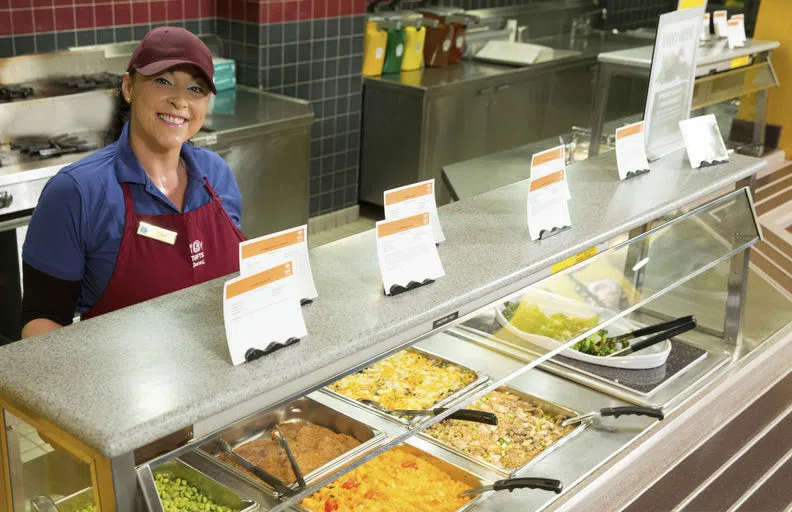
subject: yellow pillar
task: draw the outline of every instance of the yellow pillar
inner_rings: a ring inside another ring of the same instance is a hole
[[[771,53],[771,59],[780,83],[779,87],[770,89],[768,94],[767,115],[767,123],[782,126],[782,131],[779,146],[786,154],[786,159],[792,159],[792,0],[762,0],[761,2],[753,38],[759,40],[779,41],[782,45]]]

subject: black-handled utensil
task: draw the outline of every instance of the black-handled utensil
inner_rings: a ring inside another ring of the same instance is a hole
[[[662,332],[678,326],[686,324],[690,322],[695,322],[695,316],[685,316],[673,320],[652,325],[642,328],[620,335],[613,337],[608,337],[608,340],[616,343],[623,342],[636,338]]]
[[[277,425],[273,426],[273,432],[277,441],[286,453],[291,467],[300,488],[305,488],[306,486],[305,480],[294,455],[285,437]]]
[[[449,419],[453,419],[481,423],[491,425],[498,425],[498,418],[494,413],[467,409],[460,409],[448,416]],[[415,417],[416,416],[433,416],[445,412],[448,408],[437,408],[430,410],[393,410],[389,412],[394,415]]]
[[[373,400],[363,399],[360,402],[387,414],[412,417],[423,416],[433,416],[441,413],[447,410],[447,408],[442,408],[418,410],[389,410]],[[498,425],[497,416],[492,413],[467,409],[461,409],[448,416],[448,418],[482,423],[492,425]]]
[[[289,497],[295,495],[294,491],[286,486],[277,478],[252,463],[232,450],[228,442],[219,438],[218,443],[222,451],[231,457],[235,462],[254,475],[272,487],[275,491],[284,496]]]
[[[675,321],[675,325],[643,340],[632,344],[618,351],[605,357],[624,356],[629,355],[671,338],[675,337],[695,328],[697,325],[695,317],[689,316]]]
[[[468,490],[460,494],[460,496],[467,496],[492,491],[508,490],[510,492],[516,489],[525,488],[538,489],[550,491],[558,494],[562,491],[563,487],[562,483],[558,480],[554,479],[534,477],[519,477],[499,480],[490,485],[480,487]]]
[[[582,422],[597,417],[603,417],[612,416],[617,418],[623,415],[635,415],[652,417],[660,420],[664,420],[664,414],[661,409],[648,407],[634,406],[621,406],[623,407],[604,408],[600,410],[566,419],[562,422],[562,426],[567,426],[573,424]]]

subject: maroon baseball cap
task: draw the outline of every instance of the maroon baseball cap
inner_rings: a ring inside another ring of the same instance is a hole
[[[196,36],[184,28],[163,26],[150,30],[133,52],[127,71],[134,70],[145,76],[155,75],[175,66],[185,64],[194,65],[200,70],[213,92],[218,94],[213,80],[214,70],[211,52],[205,44]]]

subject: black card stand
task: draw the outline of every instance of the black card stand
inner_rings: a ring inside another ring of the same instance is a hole
[[[702,161],[700,165],[697,167],[700,169],[702,168],[715,166],[723,164],[728,163],[728,160],[715,160],[711,161]]]
[[[262,350],[254,348],[249,348],[245,354],[245,362],[250,362],[289,346],[298,343],[300,339],[293,337],[291,337],[283,343],[273,342],[268,345],[266,349]]]
[[[539,236],[539,240],[544,240],[563,232],[571,229],[571,226],[564,226],[560,227],[554,227],[550,230],[541,230]]]
[[[305,298],[300,300],[300,305],[303,306],[308,305],[313,303],[313,299],[309,299]]]
[[[650,172],[650,169],[638,169],[640,170],[631,171],[627,172],[626,177],[626,179],[630,179]]]
[[[417,288],[423,286],[433,283],[435,281],[432,279],[426,279],[422,282],[410,281],[407,286],[393,285],[385,295],[388,296],[394,296]]]

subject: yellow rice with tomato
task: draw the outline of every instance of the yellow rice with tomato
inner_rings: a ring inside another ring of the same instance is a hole
[[[416,455],[401,447],[396,447],[355,469],[302,501],[302,505],[313,512],[347,512],[351,511],[380,512],[416,512],[420,511],[447,512],[454,512],[473,498],[461,497],[460,493],[470,489],[469,485],[457,480],[425,458]]]
[[[376,363],[360,372],[345,377],[330,385],[329,388],[354,400],[373,400],[388,409],[428,409],[454,393],[475,381],[476,377],[474,373],[462,367],[426,356],[413,350],[405,350]]]

